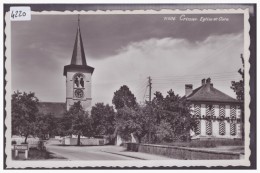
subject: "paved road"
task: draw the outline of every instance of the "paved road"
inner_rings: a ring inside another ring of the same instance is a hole
[[[104,149],[110,146],[65,146],[53,145],[49,144],[51,145],[46,145],[47,150],[50,152],[55,154],[57,158],[58,157],[63,157],[69,160],[136,160],[135,158],[118,155],[113,154],[101,151]]]

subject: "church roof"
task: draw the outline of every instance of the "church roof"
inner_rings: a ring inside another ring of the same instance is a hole
[[[75,40],[73,52],[71,62],[72,65],[87,65],[85,55],[83,43],[81,35],[79,21],[78,24],[76,36],[76,39]]]
[[[38,108],[40,113],[47,114],[51,113],[52,114],[57,118],[59,118],[63,117],[63,116],[66,111],[66,103],[58,102],[39,102]]]
[[[68,65],[64,66],[64,71],[63,75],[66,76],[67,72],[70,71],[75,71],[88,72],[92,74],[94,70],[94,68],[90,66],[87,65],[84,49],[84,47],[81,34],[79,20],[78,18],[78,24],[76,36],[73,51],[70,65]]]
[[[191,94],[187,96],[187,100],[194,101],[198,101],[221,102],[236,103],[240,102],[239,101],[231,97],[215,88],[212,86],[214,85],[209,82],[208,82],[193,90]]]

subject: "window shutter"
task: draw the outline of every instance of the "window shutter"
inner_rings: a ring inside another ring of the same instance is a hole
[[[211,135],[212,133],[212,121],[211,120],[207,120],[206,123],[206,133],[207,135]]]
[[[234,136],[235,134],[236,136],[236,123],[232,122],[230,125],[230,134]]]
[[[219,124],[219,134],[221,135],[225,135],[226,131],[225,133],[225,122],[224,121],[220,121]]]

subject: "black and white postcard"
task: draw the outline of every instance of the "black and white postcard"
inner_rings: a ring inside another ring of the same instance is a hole
[[[254,54],[252,55],[250,35],[252,28],[250,22],[254,13],[253,6],[229,6],[223,8],[216,6],[197,6],[193,8],[178,6],[174,8],[163,8],[158,10],[142,8],[127,10],[127,4],[124,9],[116,6],[110,10],[103,10],[86,4],[77,10],[77,6],[64,5],[68,10],[52,10],[44,5],[38,10],[34,10],[34,5],[11,6],[4,15],[5,27],[5,62],[5,140],[6,168],[59,168],[138,167],[189,167],[193,166],[207,167],[250,166],[251,144],[250,131],[251,127],[250,118],[255,116],[250,108],[251,98],[249,80],[254,80],[254,76],[250,75],[250,58],[255,60]]]

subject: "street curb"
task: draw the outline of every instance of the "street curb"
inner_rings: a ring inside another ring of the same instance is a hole
[[[146,160],[146,159],[134,156],[130,156],[125,154],[115,153],[117,152],[113,152],[101,150],[100,151],[112,154],[120,155],[123,156],[137,159],[142,160]]]

